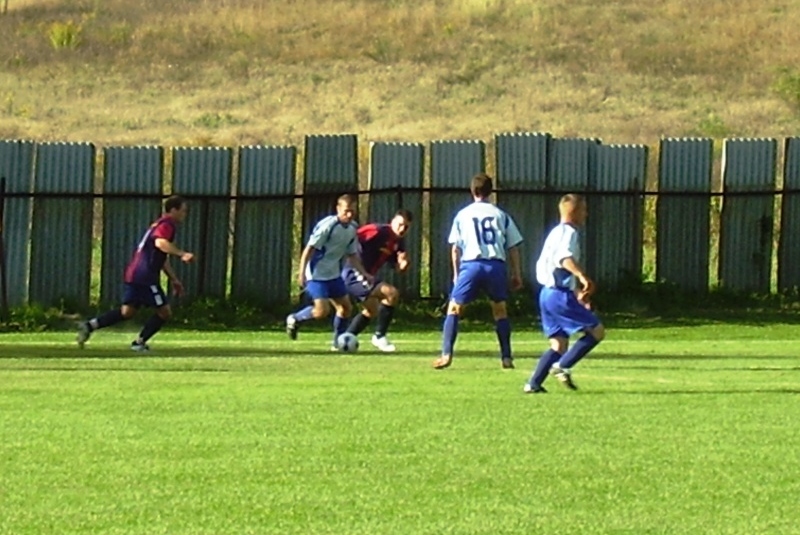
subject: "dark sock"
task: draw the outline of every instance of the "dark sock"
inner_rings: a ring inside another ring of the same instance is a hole
[[[448,314],[445,319],[443,329],[442,355],[448,355],[452,357],[454,345],[458,334],[458,328],[459,316],[454,314]]]
[[[502,319],[496,320],[496,332],[501,351],[501,359],[511,359],[511,346],[510,341],[511,327],[508,318],[504,318]]]
[[[334,332],[333,343],[335,346],[339,335],[343,334],[347,329],[348,325],[348,318],[342,317],[335,315],[333,322],[333,330]]]
[[[355,335],[359,335],[366,328],[370,322],[370,318],[359,312],[351,321],[347,331]]]
[[[110,326],[116,324],[125,320],[120,309],[114,309],[106,312],[95,319],[97,326],[96,328],[92,326],[92,321],[89,322],[90,330],[92,331]]]
[[[560,367],[567,369],[571,368],[576,364],[599,343],[591,334],[587,334],[575,342],[560,360]]]
[[[157,314],[153,314],[147,321],[144,326],[139,335],[139,337],[143,343],[146,342],[159,331],[166,321]]]
[[[394,307],[387,305],[381,305],[378,312],[377,322],[375,334],[378,338],[384,337],[387,332],[394,313]]]
[[[549,349],[542,354],[532,375],[529,381],[530,386],[540,387],[546,378],[552,365],[558,362],[562,355],[553,349]]]

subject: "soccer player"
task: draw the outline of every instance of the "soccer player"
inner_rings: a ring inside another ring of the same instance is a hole
[[[523,240],[517,227],[512,218],[502,210],[488,201],[494,187],[492,178],[482,172],[473,177],[470,189],[474,202],[458,212],[454,219],[448,241],[451,245],[451,257],[454,276],[454,283],[444,324],[441,356],[434,363],[434,368],[443,369],[452,365],[453,349],[457,337],[459,317],[465,306],[476,298],[479,291],[483,290],[489,296],[501,353],[502,368],[514,368],[510,340],[511,327],[507,315],[506,303],[508,292],[510,266],[510,284],[513,291],[522,287],[518,246]]]
[[[134,316],[140,307],[153,307],[156,311],[147,321],[136,339],[130,345],[131,350],[139,352],[149,352],[147,341],[160,330],[163,324],[171,318],[171,309],[166,296],[160,285],[160,271],[164,272],[170,280],[175,295],[179,296],[183,294],[184,288],[171,266],[168,259],[169,255],[178,256],[183,263],[192,263],[195,259],[194,254],[180,249],[173,243],[176,231],[176,225],[184,221],[188,213],[187,201],[181,196],[174,195],[165,200],[164,207],[164,214],[149,227],[140,241],[124,273],[124,288],[121,308],[112,310],[79,325],[77,342],[81,349],[94,331],[119,323]]]
[[[544,334],[549,340],[550,348],[542,354],[531,377],[524,387],[525,393],[546,393],[542,385],[549,373],[557,378],[563,385],[572,390],[578,390],[571,376],[571,368],[603,340],[605,333],[604,327],[591,309],[589,298],[595,290],[594,284],[581,267],[581,254],[578,237],[578,228],[584,225],[588,213],[585,199],[581,195],[570,194],[562,197],[559,203],[560,223],[552,229],[546,239],[536,265],[536,277],[542,288],[539,297],[541,321]],[[569,336],[579,332],[585,333],[569,349]]]
[[[296,339],[300,323],[313,319],[320,319],[329,315],[331,302],[335,310],[334,325],[334,349],[339,335],[345,332],[352,307],[344,281],[341,276],[342,262],[346,259],[363,278],[371,284],[373,279],[366,271],[357,253],[357,225],[354,219],[354,199],[349,195],[342,195],[337,199],[336,214],[321,219],[315,226],[300,259],[298,282],[313,300],[313,306],[308,306],[295,313],[288,315],[286,319],[286,332],[292,340]]]
[[[366,281],[355,268],[346,263],[342,275],[350,296],[362,304],[362,310],[352,320],[347,330],[357,336],[367,327],[372,317],[377,317],[376,329],[371,341],[373,346],[384,352],[394,352],[397,348],[390,343],[386,335],[399,298],[399,290],[391,284],[375,279],[373,283]],[[367,272],[374,276],[385,263],[393,265],[398,272],[406,272],[409,262],[403,238],[409,230],[413,215],[407,209],[399,209],[388,224],[371,223],[360,227],[357,232],[361,261]]]

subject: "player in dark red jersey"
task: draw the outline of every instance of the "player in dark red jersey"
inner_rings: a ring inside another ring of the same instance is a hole
[[[375,334],[372,338],[372,344],[381,351],[392,352],[397,348],[389,342],[386,334],[399,298],[399,290],[390,284],[376,279],[372,282],[365,280],[363,276],[349,265],[345,265],[342,275],[350,297],[362,303],[362,311],[353,318],[347,331],[357,335],[366,328],[372,318],[377,317]],[[367,272],[374,276],[383,265],[388,263],[401,273],[408,269],[409,261],[404,242],[404,237],[408,232],[413,216],[408,210],[400,209],[395,214],[389,224],[372,223],[361,226],[357,232],[359,247],[359,255]]]
[[[164,271],[172,284],[173,292],[178,296],[182,295],[184,287],[169,264],[168,255],[178,256],[185,263],[191,263],[195,258],[193,254],[177,247],[173,244],[177,225],[185,220],[188,212],[187,201],[182,197],[173,195],[164,202],[164,214],[149,227],[140,241],[124,273],[124,287],[122,305],[119,309],[114,309],[79,325],[77,343],[82,348],[93,332],[131,318],[140,307],[154,307],[156,312],[146,322],[137,339],[131,343],[131,350],[139,352],[148,352],[149,348],[146,342],[154,335],[171,316],[171,310],[164,292],[160,285],[160,272]]]

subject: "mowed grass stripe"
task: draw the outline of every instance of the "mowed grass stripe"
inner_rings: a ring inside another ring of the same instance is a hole
[[[525,397],[520,390],[535,360],[519,358],[517,370],[500,370],[493,333],[463,333],[464,350],[451,369],[440,372],[428,368],[437,348],[436,333],[397,332],[395,339],[405,353],[346,356],[327,353],[328,335],[310,332],[293,345],[279,333],[203,333],[164,331],[154,343],[155,355],[143,357],[128,351],[129,333],[100,333],[83,352],[74,348],[69,332],[37,337],[0,335],[0,533],[515,533],[544,530],[566,533],[792,533],[800,517],[796,511],[799,371],[800,357],[791,356],[792,327],[777,330],[772,341],[750,338],[745,325],[742,337],[717,345],[718,327],[690,327],[691,335],[672,340],[624,338],[629,331],[615,331],[603,349],[575,369],[580,392],[570,393],[549,381],[550,395]]]

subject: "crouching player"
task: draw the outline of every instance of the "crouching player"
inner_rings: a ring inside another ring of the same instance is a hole
[[[351,321],[348,332],[358,335],[367,327],[373,317],[377,319],[375,331],[371,341],[373,346],[384,352],[393,352],[397,349],[386,336],[399,298],[399,290],[391,284],[375,279],[371,283],[348,262],[341,273],[350,296],[362,304],[362,310]],[[404,238],[410,227],[412,220],[412,213],[405,209],[399,209],[388,224],[371,223],[360,227],[357,232],[360,258],[364,268],[373,277],[386,262],[394,266],[399,273],[408,270],[409,261],[404,242]]]

